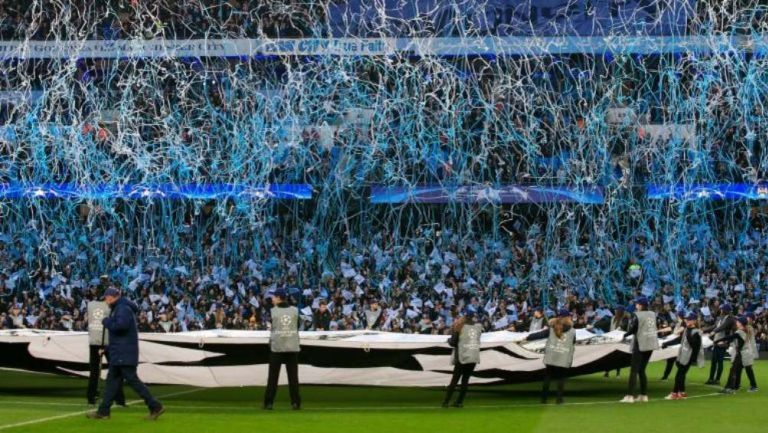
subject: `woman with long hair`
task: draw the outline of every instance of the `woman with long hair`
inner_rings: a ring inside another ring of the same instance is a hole
[[[542,404],[546,404],[548,400],[550,384],[553,379],[557,381],[556,403],[562,405],[565,379],[572,364],[575,347],[575,332],[570,312],[566,309],[561,309],[555,318],[550,321],[548,329],[527,335],[526,340],[530,341],[547,338],[544,358],[545,374],[542,386],[542,393],[541,400]]]
[[[463,401],[466,395],[469,380],[476,366],[480,361],[480,339],[482,332],[482,325],[475,322],[475,310],[470,306],[463,317],[456,320],[452,327],[452,334],[447,343],[453,348],[452,358],[451,362],[454,367],[452,378],[447,390],[445,398],[442,405],[445,408],[449,407],[451,398],[460,379],[461,385],[458,397],[452,406],[459,408],[463,407]]]
[[[618,330],[622,331],[626,331],[628,327],[629,318],[625,311],[625,307],[620,305],[615,308],[613,317],[611,319],[608,331],[614,331]],[[619,377],[620,375],[621,368],[616,368],[616,377]],[[609,378],[609,372],[607,369],[604,374],[604,377]]]

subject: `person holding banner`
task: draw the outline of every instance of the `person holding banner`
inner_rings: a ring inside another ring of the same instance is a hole
[[[685,312],[681,310],[677,312],[677,323],[672,327],[668,326],[659,330],[659,333],[663,335],[668,334],[679,337],[681,336],[686,328]],[[676,358],[671,358],[666,360],[666,365],[662,376],[661,381],[666,381],[669,377],[673,368],[676,364]],[[680,341],[678,337],[673,340]]]
[[[711,338],[715,341],[731,341],[725,338],[730,337],[736,329],[736,321],[733,315],[731,314],[732,308],[729,304],[724,304],[720,306],[720,313],[714,327],[707,330],[704,332],[710,332],[715,335]],[[727,343],[718,343],[713,346],[710,373],[708,381],[704,383],[707,385],[719,385],[724,368],[724,360],[728,347]]]
[[[635,299],[635,313],[631,316],[628,329],[623,338],[633,336],[631,366],[628,388],[628,394],[620,401],[624,403],[648,402],[646,369],[653,351],[659,348],[656,313],[648,310],[648,299],[644,295]],[[640,385],[640,394],[636,394],[638,378]]]
[[[108,343],[108,337],[105,329],[101,321],[110,315],[110,308],[105,302],[92,300],[87,305],[88,328],[89,340],[89,377],[87,391],[87,401],[89,405],[95,405],[98,393],[98,384],[102,368],[102,357],[105,353],[105,348]],[[126,406],[122,383],[121,382],[115,401],[118,406]]]
[[[267,385],[265,392],[263,410],[272,410],[274,401],[277,391],[280,369],[285,363],[288,379],[292,410],[299,410],[301,406],[299,391],[298,366],[298,355],[300,351],[299,332],[299,313],[297,308],[288,304],[286,290],[277,288],[273,295],[273,302],[275,306],[271,309],[271,321],[270,350]]]
[[[705,364],[705,360],[702,341],[702,332],[697,328],[698,322],[698,317],[696,313],[691,312],[686,316],[684,321],[685,327],[684,331],[677,337],[664,343],[661,348],[666,348],[673,345],[680,344],[678,355],[674,360],[677,367],[673,391],[664,399],[671,400],[678,400],[687,398],[687,394],[685,391],[685,381],[688,371],[692,365],[697,365],[702,369]]]
[[[543,360],[545,367],[545,375],[543,380],[541,402],[545,405],[548,400],[550,384],[552,379],[557,380],[556,403],[562,405],[565,379],[572,364],[575,350],[576,335],[569,309],[560,309],[556,317],[550,321],[547,329],[528,335],[525,340],[530,341],[547,338]]]
[[[756,332],[754,327],[755,319],[754,313],[749,312],[744,315],[747,319],[748,323],[746,327],[746,333],[748,337],[747,347],[752,353],[751,363],[748,358],[744,363],[744,369],[750,382],[750,387],[748,392],[756,392],[759,390],[757,384],[753,368],[754,362],[759,356],[759,352],[755,336]],[[738,375],[736,383],[736,389],[740,389],[741,375]]]
[[[745,365],[752,365],[754,361],[753,349],[749,348],[749,342],[751,341],[750,330],[748,326],[748,319],[744,316],[739,316],[736,320],[737,327],[735,332],[730,335],[714,341],[715,344],[731,343],[730,352],[732,356],[732,361],[726,386],[719,392],[723,394],[735,394],[737,387],[737,383],[740,379],[741,373]]]
[[[451,398],[460,379],[461,385],[458,397],[452,406],[461,409],[467,392],[469,380],[476,366],[480,361],[480,356],[482,325],[475,322],[476,311],[473,306],[468,306],[464,317],[455,321],[452,330],[448,343],[453,349],[451,363],[454,367],[452,378],[446,392],[442,407],[449,408]]]

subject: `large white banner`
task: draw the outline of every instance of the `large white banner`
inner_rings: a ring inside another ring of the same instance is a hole
[[[451,380],[451,349],[447,343],[447,336],[402,334],[373,331],[339,331],[335,332],[301,332],[300,375],[302,383],[322,384],[391,386],[444,386]],[[264,386],[267,378],[269,331],[252,331],[211,330],[176,334],[140,333],[139,375],[146,382],[209,387]],[[82,376],[88,376],[88,333],[27,330],[0,330],[0,368],[4,367],[38,371],[67,373]],[[481,340],[481,359],[471,383],[529,382],[538,380],[544,372],[543,349],[546,340],[525,341],[526,333],[500,331],[483,333]],[[631,346],[622,340],[624,333],[620,330],[598,336],[580,328],[576,333],[577,343],[571,375],[587,374],[629,365]],[[676,357],[679,345],[654,351],[652,361]],[[705,339],[705,346],[711,346],[709,339]]]
[[[605,54],[695,53],[702,54],[714,52],[745,51],[765,54],[768,50],[768,36],[719,36],[655,37],[649,36],[619,37],[530,37],[434,38],[336,38],[266,39],[115,40],[61,41],[0,41],[0,58],[34,59],[119,58],[204,57],[245,57],[263,55],[313,55],[374,56],[401,53],[408,55],[530,55],[580,53]]]

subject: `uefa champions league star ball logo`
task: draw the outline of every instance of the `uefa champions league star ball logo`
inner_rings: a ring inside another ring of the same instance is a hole
[[[281,325],[284,327],[288,327],[291,325],[292,321],[292,317],[288,316],[282,316],[280,319]]]
[[[473,340],[477,338],[478,336],[478,331],[474,329],[470,329],[468,333],[469,338]]]
[[[104,314],[103,310],[95,310],[93,314],[94,319],[98,320],[99,321],[103,319],[104,315]]]

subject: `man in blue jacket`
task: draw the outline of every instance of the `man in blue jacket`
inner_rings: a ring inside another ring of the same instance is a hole
[[[107,348],[107,352],[109,356],[109,367],[105,391],[100,405],[97,411],[88,413],[87,417],[93,419],[109,419],[111,406],[118,392],[122,380],[132,388],[145,402],[151,412],[145,419],[156,420],[165,410],[162,404],[151,395],[148,389],[137,376],[137,370],[139,353],[136,315],[138,308],[134,303],[121,297],[120,291],[115,288],[108,288],[105,292],[105,301],[111,306],[111,314],[103,320],[103,326],[109,331],[109,342]]]

